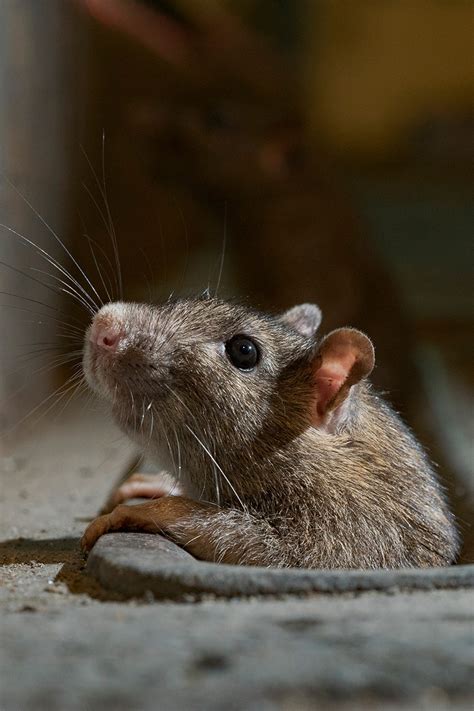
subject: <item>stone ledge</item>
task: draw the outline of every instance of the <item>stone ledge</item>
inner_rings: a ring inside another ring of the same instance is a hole
[[[185,551],[161,536],[136,533],[115,533],[101,537],[90,553],[86,569],[104,588],[127,597],[139,597],[150,595],[157,599],[181,599],[191,596],[198,598],[207,595],[226,598],[233,597],[299,595],[321,593],[334,595],[367,591],[395,591],[449,589],[474,587],[474,565],[468,565],[427,569],[378,570],[336,570],[274,569],[245,566],[232,566],[198,561]]]

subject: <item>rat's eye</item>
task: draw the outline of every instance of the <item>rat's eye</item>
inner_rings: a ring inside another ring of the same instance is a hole
[[[226,352],[233,365],[237,368],[245,371],[252,370],[257,364],[259,357],[259,351],[256,344],[248,337],[241,335],[236,335],[225,344]]]

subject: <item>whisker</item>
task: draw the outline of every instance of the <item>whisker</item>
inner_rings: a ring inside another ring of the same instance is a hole
[[[98,296],[96,290],[84,271],[79,264],[70,251],[55,231],[46,221],[26,197],[19,189],[8,177],[4,176],[7,182],[20,197],[30,209],[33,213],[41,222],[52,236],[62,248],[74,264],[94,293]]]
[[[83,339],[85,329],[83,328],[76,327],[61,320],[53,317],[48,314],[46,314],[22,307],[18,307],[10,304],[0,304],[0,308],[7,308],[17,310],[22,312],[39,316],[42,320],[43,318],[56,323],[63,329],[63,333],[66,333],[77,338]],[[19,323],[42,325],[49,325],[48,321],[28,319],[21,319]]]
[[[70,358],[65,361],[60,361],[50,364],[41,367],[35,370],[28,374],[30,378],[37,374],[44,374],[56,369],[68,363],[73,360],[73,358]],[[13,398],[26,389],[30,387],[30,382],[28,380],[4,398],[1,402],[2,406],[3,406]],[[15,373],[21,372],[25,367],[17,370]],[[14,373],[10,373],[10,375],[14,374]]]
[[[123,298],[123,291],[122,276],[117,239],[115,229],[110,210],[106,187],[105,164],[105,130],[103,130],[102,137],[102,179],[104,200],[110,224],[112,235],[117,269],[119,282],[119,294],[120,298]]]
[[[43,306],[52,310],[59,314],[66,315],[78,324],[83,328],[82,322],[77,318],[68,314],[66,314],[57,307],[42,301],[5,291],[0,291],[0,294],[8,296],[39,305]],[[1,305],[3,306],[13,308],[21,308],[14,305],[6,304]],[[33,312],[50,318],[54,318],[48,314],[44,314],[40,312]]]
[[[121,267],[118,248],[118,244],[115,229],[110,210],[106,188],[105,173],[105,131],[103,131],[102,138],[102,185],[93,166],[83,146],[81,148],[91,171],[103,200],[106,211],[108,228],[114,253],[116,265],[116,271],[118,283],[118,292],[119,298],[123,298],[123,289]]]
[[[132,391],[129,385],[127,383],[127,385],[131,400],[131,409],[133,414],[133,418],[134,424],[135,425],[136,416],[136,412],[135,403]]]
[[[148,292],[149,296],[149,302],[153,302],[152,286],[151,286],[154,281],[153,271],[152,271],[150,262],[144,250],[140,246],[139,250],[144,258],[146,264],[148,268],[149,273],[151,280],[148,277],[148,275],[144,274],[145,279],[147,283]]]
[[[142,400],[142,414],[140,426],[140,430],[143,431],[143,427],[145,415],[144,404],[144,400]]]
[[[67,293],[82,305],[85,305],[78,300],[75,296],[63,288],[55,288],[34,277],[26,272],[15,267],[5,262],[0,260],[0,264],[40,285],[44,288],[48,290],[57,295],[59,295],[62,293]],[[94,314],[94,310],[90,307],[86,307],[88,312],[92,315]]]
[[[218,477],[217,470],[215,465],[213,465],[213,469],[215,482],[216,490],[216,498],[218,506],[220,506],[220,490]]]
[[[217,468],[227,482],[245,511],[247,510],[232,484],[220,466],[215,458],[193,430],[185,423],[185,425],[201,446],[208,455],[213,463],[214,467],[214,472],[216,487],[216,493],[220,500],[220,493],[215,466]],[[184,407],[194,420],[196,419],[192,412],[186,404],[172,388],[165,383],[165,386],[170,392]]]
[[[215,458],[209,450],[199,438],[193,430],[185,422],[184,425],[189,432],[193,436],[203,449],[217,468],[224,478],[232,490],[244,511],[248,511],[245,505],[232,484],[221,467],[220,466]]]
[[[185,218],[182,210],[177,200],[175,202],[180,218],[183,227],[185,244],[185,260],[183,268],[183,274],[181,280],[181,288],[183,285],[185,280],[188,267],[189,259],[189,243],[188,230]]]
[[[73,354],[62,354],[55,356],[46,364],[41,366],[28,374],[31,377],[39,373],[43,374],[68,363],[83,353],[78,351]],[[29,361],[20,367],[6,372],[5,375],[9,377],[16,375],[24,370],[29,366]],[[30,386],[30,382],[28,381],[17,390],[14,391],[13,395],[25,388]],[[10,394],[6,399],[8,400],[11,396]]]
[[[55,353],[48,348],[44,348],[38,352],[36,351],[30,351],[26,353],[20,353],[17,360],[21,360],[22,365],[21,369],[23,370],[23,368],[35,361],[40,361],[40,359],[47,357],[50,359],[48,362],[52,363],[54,358],[66,357],[73,354],[77,357],[82,356],[82,350],[72,351],[67,351],[63,353]]]
[[[87,300],[68,283],[63,280],[55,275],[49,273],[34,267],[30,267],[31,271],[41,274],[50,278],[62,284],[66,288],[64,290],[72,296],[76,297],[77,300],[81,303],[87,308],[92,309],[92,314],[100,308],[94,301],[90,300],[90,302]]]
[[[181,481],[182,466],[181,455],[181,447],[178,435],[177,436],[176,428],[173,428],[174,433],[177,446],[178,464],[178,479],[180,483]]]
[[[110,230],[110,223],[106,218],[98,202],[90,189],[84,181],[82,184],[82,186],[87,193],[93,204],[96,208],[103,222],[108,235],[113,243],[113,236]],[[120,286],[118,280],[117,269],[113,267],[109,259],[107,258],[111,268],[117,294],[119,294],[120,290]],[[93,177],[97,180],[96,176]],[[92,170],[92,166],[90,165],[90,166]]]
[[[221,253],[220,264],[219,268],[218,277],[215,290],[215,297],[217,298],[223,272],[225,258],[227,239],[227,203],[226,201],[224,212],[224,222],[223,239]]]
[[[159,231],[161,252],[162,258],[162,262],[163,268],[162,273],[164,277],[164,283],[168,283],[169,270],[168,257],[166,250],[164,239],[163,228],[162,222],[160,218],[158,218],[159,222]]]
[[[54,345],[48,344],[34,350],[29,351],[26,355],[34,354],[39,353],[46,352],[51,352],[57,350],[63,350],[67,347],[64,344],[60,345]],[[17,344],[1,350],[4,352],[12,350],[23,349],[23,348],[38,345],[35,343],[30,344],[26,343],[27,344]],[[20,357],[24,354],[20,354],[19,358]]]
[[[82,225],[83,235],[87,240],[96,268],[109,301],[110,302],[114,300],[114,288],[112,284],[112,279],[115,281],[115,286],[118,294],[118,284],[116,275],[116,271],[106,251],[99,241],[93,238],[89,235],[85,221],[79,211],[78,215]],[[107,233],[110,237],[109,227],[97,202],[94,196],[88,187],[83,181],[82,186],[86,191],[99,212],[104,223]],[[94,246],[98,250],[105,261],[105,266],[102,272],[94,250]],[[105,282],[105,276],[107,279],[107,285]],[[110,273],[113,276],[111,280]]]
[[[106,284],[104,276],[100,267],[93,248],[93,243],[95,242],[88,234],[84,232],[83,236],[87,239],[90,251],[98,274],[106,294],[107,298],[109,302],[113,301],[111,294],[112,292],[112,286],[107,274],[108,286]],[[110,287],[110,292],[108,287]]]
[[[150,411],[151,418],[150,433],[149,438],[149,442],[150,444],[153,435],[154,429],[154,416],[152,408]]]
[[[19,238],[25,244],[34,248],[39,255],[67,278],[70,282],[69,286],[77,287],[96,309],[99,307],[76,278],[53,257],[49,253],[23,234],[3,223],[0,223],[0,227],[1,227]],[[94,288],[94,291],[99,299],[100,302],[101,300]]]
[[[80,385],[83,377],[82,373],[78,373],[72,377],[64,384],[65,389],[63,392],[59,393],[55,401],[43,412],[36,418],[32,424],[35,425],[42,419],[55,407],[62,401],[65,396]],[[68,386],[66,389],[66,385]]]
[[[76,340],[74,342],[67,344],[64,343],[62,344],[55,341],[36,341],[32,342],[20,343],[13,344],[9,346],[7,350],[13,349],[17,349],[35,346],[42,346],[52,350],[62,349],[69,348],[71,344],[78,345],[82,342]],[[3,351],[6,351],[7,349],[5,348]],[[69,339],[69,335],[67,338]]]
[[[60,411],[56,414],[55,421],[59,418],[68,406],[74,397],[82,391],[83,393],[87,388],[87,384],[85,380],[84,376],[79,382],[74,384],[71,395],[67,399]]]
[[[170,456],[172,463],[174,473],[177,474],[177,470],[176,463],[174,456],[169,438],[165,428],[164,427],[162,418],[160,416],[160,425],[166,439]]]
[[[5,437],[17,428],[27,420],[45,404],[51,400],[52,398],[61,393],[64,388],[70,384],[71,378],[57,388],[51,394],[47,396],[37,405],[33,408],[24,416],[11,427],[7,430],[1,433],[0,437]]]
[[[45,357],[48,357],[48,363],[45,364],[53,363],[53,360],[68,356],[68,353],[62,353],[54,355],[53,356],[50,351],[48,352],[40,353],[38,354],[34,353],[30,353],[20,354],[17,360],[21,358],[22,363],[20,367],[15,367],[5,373],[6,376],[11,376],[16,374],[24,370],[31,365],[32,362],[38,362]]]

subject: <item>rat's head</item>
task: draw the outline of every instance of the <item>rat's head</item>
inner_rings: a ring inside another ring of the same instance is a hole
[[[370,372],[373,366],[373,349],[368,337],[353,329],[338,329],[319,342],[316,336],[321,317],[318,307],[310,304],[299,305],[278,316],[268,316],[244,307],[214,299],[189,299],[161,305],[114,303],[104,306],[96,315],[86,334],[84,353],[84,370],[90,386],[109,402],[114,415],[125,431],[144,443],[152,437],[157,444],[162,431],[167,436],[190,432],[229,452],[246,449],[263,440],[269,447],[282,445],[310,426],[333,430],[353,385]]]

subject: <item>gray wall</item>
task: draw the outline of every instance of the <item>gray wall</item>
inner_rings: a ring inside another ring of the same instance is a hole
[[[77,107],[80,103],[79,69],[81,64],[81,44],[69,3],[55,0],[0,0],[0,222],[22,233],[56,257],[62,253],[53,237],[7,181],[12,181],[28,198],[44,219],[67,240],[68,214],[71,192],[71,159],[77,138]],[[0,294],[0,431],[7,430],[49,393],[55,381],[54,373],[33,376],[32,371],[46,363],[46,358],[30,361],[27,367],[20,369],[29,351],[41,347],[37,343],[55,343],[56,326],[52,321],[23,309],[53,313],[50,309],[21,299]],[[52,270],[33,251],[5,229],[0,227],[0,260],[22,270],[29,270],[33,267]],[[9,292],[57,306],[59,301],[54,294],[0,264],[0,290]],[[5,442],[5,437],[0,440],[0,448]],[[43,277],[30,271],[31,276]],[[20,435],[23,426],[15,431]]]

